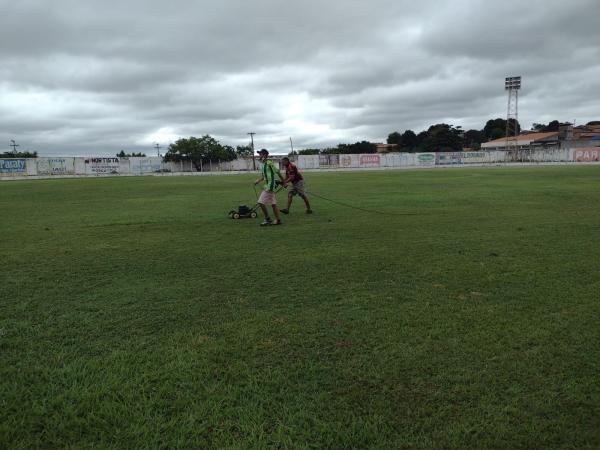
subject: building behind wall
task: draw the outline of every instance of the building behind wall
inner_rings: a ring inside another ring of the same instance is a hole
[[[559,132],[545,132],[541,133],[529,132],[524,132],[519,135],[508,139],[505,137],[481,144],[481,149],[489,151],[505,151],[507,148],[507,142],[510,149],[516,148],[520,150],[527,150],[549,148],[557,148],[559,145]]]
[[[586,147],[596,147],[600,146],[600,125],[584,125],[575,127],[571,124],[562,124],[557,132],[537,132],[525,131],[516,137],[508,139],[505,137],[481,144],[481,149],[488,151],[503,151],[507,149],[507,141],[510,148],[515,148],[528,151],[542,149],[570,149]]]
[[[583,125],[574,127],[570,124],[564,124],[559,129],[559,138],[561,139],[562,147],[563,148],[600,147],[600,125]]]

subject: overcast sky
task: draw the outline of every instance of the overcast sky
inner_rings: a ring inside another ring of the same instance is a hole
[[[420,130],[440,121],[480,130],[487,119],[506,116],[504,76],[523,75],[519,120],[525,128],[535,122],[600,120],[600,0],[437,0],[339,0],[196,0],[0,0],[0,151],[8,150],[9,139],[15,139],[22,150],[34,150],[43,155],[114,155],[118,150],[151,152],[155,141],[165,147],[177,138],[210,134],[228,145],[247,144],[249,131],[256,132],[256,146],[287,152],[291,135],[297,148],[369,140],[382,143],[391,131]]]

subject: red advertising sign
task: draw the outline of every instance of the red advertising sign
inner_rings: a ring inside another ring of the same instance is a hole
[[[379,167],[380,165],[380,155],[376,154],[370,155],[371,154],[367,155],[361,155],[360,158],[360,165],[363,166],[368,166]]]
[[[574,149],[573,160],[577,162],[585,162],[600,161],[600,147],[588,147],[584,148]]]

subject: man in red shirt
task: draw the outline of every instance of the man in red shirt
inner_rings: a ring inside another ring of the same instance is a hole
[[[312,212],[309,201],[304,189],[304,180],[297,168],[286,156],[282,160],[283,167],[286,171],[286,176],[283,182],[283,186],[287,187],[288,183],[292,183],[292,188],[288,192],[288,196],[287,209],[281,209],[282,214],[289,214],[289,210],[295,195],[299,195],[303,200],[305,204],[307,214],[311,214]]]

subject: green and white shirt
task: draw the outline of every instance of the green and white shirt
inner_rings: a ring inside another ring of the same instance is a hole
[[[276,178],[279,173],[279,169],[274,165],[273,161],[267,160],[261,165],[261,172],[262,178],[265,183],[263,187],[264,191],[274,191],[276,187]]]

